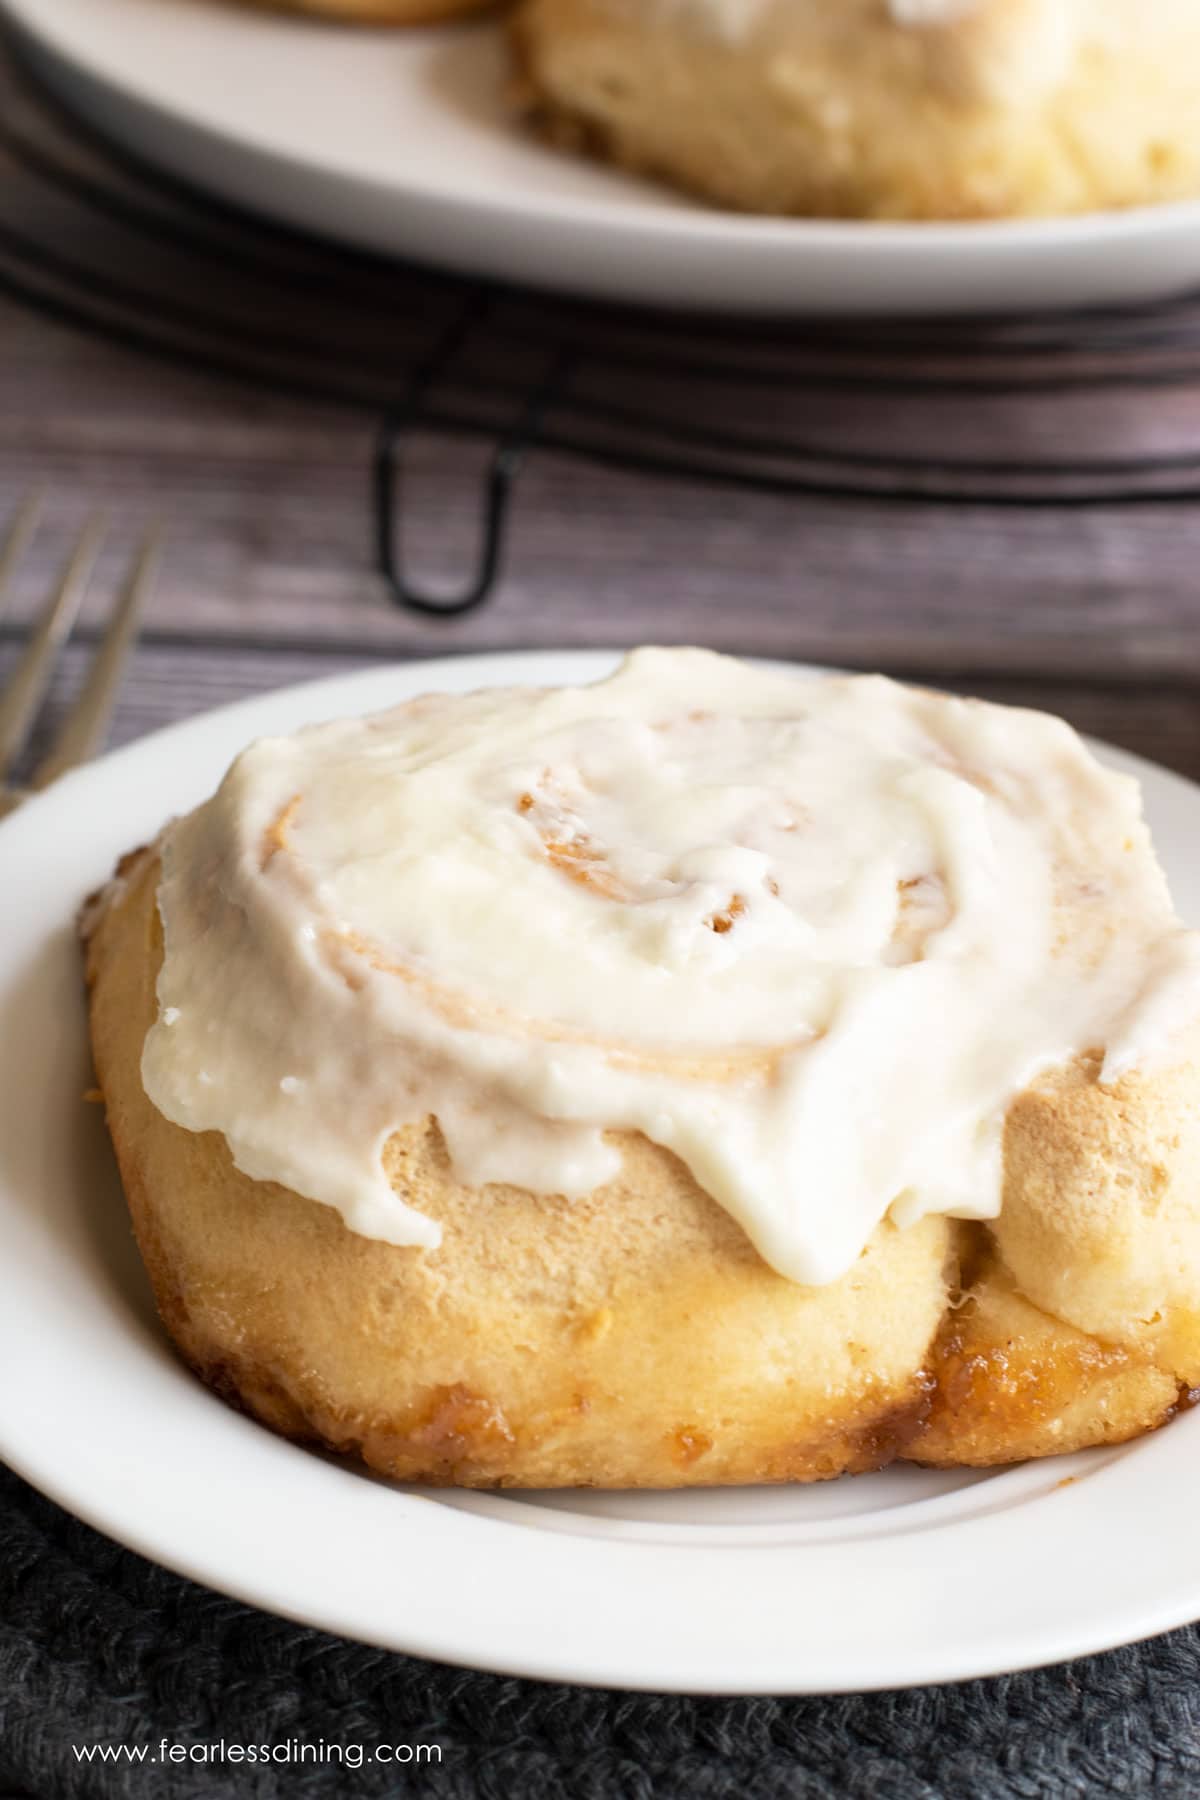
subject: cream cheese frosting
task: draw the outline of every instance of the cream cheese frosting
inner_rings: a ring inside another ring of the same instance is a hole
[[[159,897],[166,947],[142,1070],[148,1097],[178,1125],[224,1133],[239,1169],[335,1207],[357,1233],[434,1250],[439,1229],[391,1189],[381,1152],[395,1129],[433,1114],[465,1184],[509,1183],[570,1198],[600,1186],[620,1169],[619,1132],[637,1131],[676,1154],[783,1275],[817,1285],[844,1274],[884,1216],[990,1218],[1000,1210],[1004,1111],[1036,1074],[1086,1051],[1104,1051],[1103,1081],[1171,1053],[1181,1029],[1200,1015],[1200,935],[1181,927],[1150,847],[1135,781],[1102,768],[1065,723],[1041,714],[946,697],[872,677],[801,679],[696,650],[643,650],[591,687],[433,695],[374,717],[319,726],[250,746],[209,802],[165,831]]]

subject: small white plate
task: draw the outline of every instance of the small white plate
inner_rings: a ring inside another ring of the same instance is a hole
[[[188,179],[252,208],[351,243],[487,276],[627,301],[748,314],[970,312],[1137,302],[1176,293],[1200,281],[1200,204],[1187,203],[1058,221],[895,225],[750,218],[691,203],[669,190],[543,147],[511,118],[506,97],[507,61],[501,26],[489,21],[416,31],[340,28],[208,0],[0,0],[0,15],[18,26],[38,64],[65,96],[113,135]]]
[[[81,1101],[89,1079],[74,912],[122,853],[209,792],[230,759],[252,736],[394,703],[426,688],[595,679],[613,665],[609,654],[548,654],[464,659],[367,671],[246,702],[168,729],[76,773],[0,825],[0,1020],[0,1456],[61,1504],[133,1549],[213,1587],[296,1620],[396,1649],[500,1671],[615,1686],[736,1693],[859,1690],[986,1675],[1098,1650],[1200,1617],[1200,1544],[1195,1527],[1200,1418],[1192,1414],[1133,1446],[991,1473],[933,1474],[907,1469],[811,1487],[669,1494],[438,1494],[401,1488],[285,1442],[224,1406],[187,1373],[167,1347],[134,1246],[98,1108]],[[1122,753],[1105,757],[1142,777],[1151,822],[1185,917],[1200,919],[1200,789]]]

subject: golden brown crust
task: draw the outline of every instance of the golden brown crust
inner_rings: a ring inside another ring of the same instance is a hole
[[[984,0],[941,21],[905,22],[881,0],[768,0],[746,36],[702,19],[717,7],[639,4],[637,0],[522,0],[512,27],[525,93],[544,129],[558,141],[669,180],[727,207],[774,214],[936,219],[1050,215],[1178,198],[1200,191],[1200,22],[1170,0],[1097,0],[1076,9],[1059,0]]]
[[[1099,1085],[1097,1058],[1046,1074],[1014,1103],[1007,1123],[1004,1206],[994,1232],[999,1251],[1024,1293],[1039,1306],[1081,1330],[1161,1363],[1189,1387],[1200,1383],[1200,1083],[1195,1062],[1127,1078],[1111,1093]]]
[[[1125,1438],[1162,1423],[1194,1380],[1190,1329],[1168,1310],[1152,1330],[1129,1323],[1102,1336],[1055,1318],[1018,1292],[987,1228],[930,1219],[904,1232],[884,1224],[848,1276],[826,1288],[804,1289],[776,1274],[674,1157],[636,1136],[622,1138],[622,1175],[584,1200],[570,1202],[501,1186],[470,1192],[455,1182],[434,1120],[394,1134],[386,1151],[392,1183],[445,1231],[440,1251],[400,1248],[350,1233],[334,1210],[239,1173],[220,1134],[192,1134],[169,1123],[148,1101],[140,1080],[140,1048],[153,1015],[161,942],[154,852],[124,862],[120,879],[87,917],[87,958],[95,1059],[135,1229],[165,1324],[187,1361],[215,1389],[284,1434],[350,1452],[392,1477],[465,1485],[675,1486],[819,1479],[905,1457],[937,1464],[1001,1462]],[[1107,1215],[1095,1164],[1155,1167],[1175,1087],[1100,1089],[1086,1066],[1038,1088],[1012,1109],[1005,1148],[1019,1253],[1024,1188],[1049,1168],[1060,1214],[1086,1236]],[[1180,1189],[1174,1212],[1145,1220],[1150,1265],[1199,1229],[1196,1206]],[[1189,1096],[1197,1082],[1194,1068],[1177,1078]]]

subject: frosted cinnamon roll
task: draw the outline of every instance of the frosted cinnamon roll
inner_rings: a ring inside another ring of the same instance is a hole
[[[930,219],[1049,215],[1174,199],[1200,192],[1200,16],[1188,0],[820,0],[522,0],[514,18],[515,45],[531,105],[553,135],[639,170],[665,177],[720,204],[763,213]]]
[[[88,966],[96,1063],[139,1240],[167,1328],[203,1378],[279,1430],[340,1448],[400,1478],[466,1483],[648,1485],[817,1479],[892,1459],[989,1463],[1121,1439],[1162,1422],[1199,1381],[1200,938],[1176,919],[1130,780],[1103,770],[1061,721],[857,677],[805,682],[698,651],[639,651],[608,681],[580,688],[432,695],[390,712],[251,745],[209,801],[133,858],[87,918]]]

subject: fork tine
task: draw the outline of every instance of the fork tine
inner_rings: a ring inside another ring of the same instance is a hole
[[[43,490],[37,489],[24,500],[14,515],[0,550],[0,619],[7,609],[11,579],[29,546],[38,525],[43,502]]]
[[[105,638],[96,653],[82,691],[49,752],[31,778],[31,789],[41,789],[92,754],[101,742],[110,719],[125,661],[135,636],[143,607],[156,579],[165,539],[164,528],[156,524],[146,533]]]
[[[58,651],[70,633],[106,532],[104,517],[94,514],[88,521],[76,545],[56,591],[52,595],[9,684],[0,701],[0,781],[6,777],[27,736],[45,692]]]

